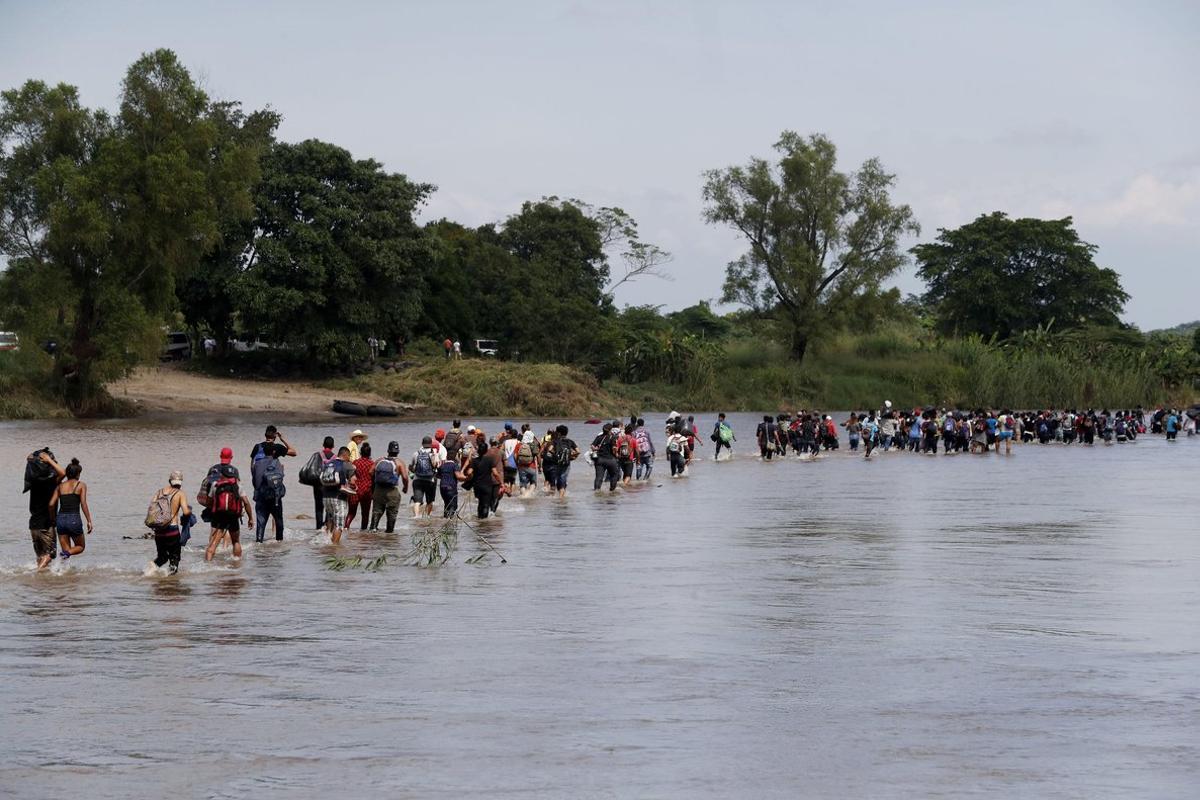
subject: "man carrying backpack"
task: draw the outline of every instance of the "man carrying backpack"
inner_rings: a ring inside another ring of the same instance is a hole
[[[356,493],[356,473],[350,455],[349,446],[342,446],[339,450],[336,458],[324,464],[321,470],[320,481],[324,505],[325,529],[330,533],[332,544],[338,544],[346,527],[346,522],[349,511],[349,497]]]
[[[371,513],[370,530],[377,530],[380,519],[386,512],[386,533],[394,532],[399,510],[403,496],[407,493],[409,486],[409,476],[406,466],[399,461],[400,447],[398,441],[392,441],[388,444],[386,457],[376,462],[374,469],[374,505]]]
[[[644,419],[638,417],[634,434],[634,438],[637,449],[637,463],[635,469],[635,479],[649,481],[652,473],[654,460],[656,452],[655,447],[649,432],[646,428]]]
[[[295,457],[297,453],[272,423],[265,428],[264,441],[257,444],[253,447],[250,454],[252,465],[265,455],[272,454],[278,459],[288,456]]]
[[[722,448],[728,449],[732,459],[732,443],[736,438],[731,427],[726,422],[726,416],[723,412],[718,414],[718,420],[714,427],[711,438],[715,445],[714,461],[719,460],[719,458]]]
[[[594,491],[599,491],[605,482],[609,482],[609,492],[614,491],[620,478],[620,467],[615,452],[616,441],[618,434],[614,432],[612,424],[605,422],[601,433],[595,437],[591,445],[591,449],[594,454],[594,466],[595,470],[594,485]]]
[[[324,467],[335,459],[334,446],[334,437],[326,436],[323,441],[322,449],[313,453],[300,471],[299,478],[301,483],[312,487],[315,507],[315,529],[319,531],[325,527],[324,514],[324,495],[320,477]]]
[[[257,516],[257,524],[255,528],[255,540],[259,543],[263,542],[268,518],[274,519],[275,541],[282,541],[284,528],[282,503],[286,490],[284,479],[284,468],[280,456],[287,456],[287,451],[269,439],[260,455],[252,464],[252,481],[254,505]]]
[[[637,455],[637,444],[634,435],[635,423],[631,423],[622,430],[617,437],[614,450],[621,473],[622,483],[627,486],[631,484],[633,477],[635,463]],[[620,431],[620,427],[614,427],[614,431]]]
[[[423,438],[421,448],[414,453],[410,465],[413,490],[412,500],[414,517],[431,516],[437,485],[437,472],[441,462],[437,452],[433,447],[433,439],[427,436]]]
[[[232,465],[233,451],[227,447],[221,450],[219,463],[212,468],[202,483],[198,501],[209,509],[212,529],[205,557],[205,561],[211,561],[221,540],[228,534],[232,545],[234,558],[240,558],[242,554],[240,539],[240,520],[243,513],[247,519],[247,526],[251,528],[255,524],[250,504],[241,489],[239,471]]]
[[[535,491],[538,471],[537,460],[539,447],[536,442],[536,437],[528,423],[522,425],[521,437],[515,451],[518,483],[522,496],[529,496]]]

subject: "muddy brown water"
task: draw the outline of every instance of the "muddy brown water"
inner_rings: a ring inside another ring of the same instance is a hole
[[[143,575],[153,544],[137,538],[148,499],[172,468],[183,468],[189,495],[221,446],[231,445],[239,465],[261,432],[261,420],[190,426],[153,422],[0,425],[4,491],[0,504],[0,795],[24,798],[293,797],[1195,797],[1200,781],[1200,528],[1196,484],[1200,438],[1169,444],[1157,437],[1109,447],[1023,446],[1012,457],[886,455],[867,463],[842,451],[812,462],[760,462],[749,452],[754,415],[736,415],[737,457],[728,463],[698,463],[685,480],[671,480],[661,459],[650,485],[595,497],[586,468],[576,464],[568,500],[507,501],[484,531],[509,562],[463,563],[482,549],[464,527],[452,563],[433,570],[391,565],[376,573],[324,569],[332,547],[310,530],[311,493],[294,480],[302,459],[290,460],[286,542],[249,545],[240,563],[224,552],[205,566],[197,535],[176,578]],[[42,445],[83,462],[97,528],[85,554],[35,576],[20,482],[24,454]],[[337,552],[346,555],[401,554],[415,526],[410,520],[396,535],[350,533]],[[434,424],[382,423],[367,428],[376,447],[395,437],[409,453]],[[330,432],[343,441],[351,426],[322,423],[284,428],[304,457]],[[573,424],[581,442],[595,429]]]

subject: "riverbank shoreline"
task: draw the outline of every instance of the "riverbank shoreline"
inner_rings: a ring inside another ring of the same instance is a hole
[[[178,364],[149,365],[106,387],[117,406],[130,410],[123,418],[153,421],[175,419],[181,414],[198,423],[270,418],[291,423],[340,419],[441,419],[477,417],[518,417],[563,419],[621,418],[650,409],[752,411],[757,413],[803,409],[866,409],[890,398],[899,409],[934,405],[959,408],[1002,407],[938,388],[916,386],[872,365],[843,365],[840,372],[824,358],[799,369],[779,365],[728,369],[717,386],[693,391],[675,384],[602,381],[581,368],[557,364],[471,359],[447,362],[439,358],[415,361],[390,369],[378,369],[354,377],[319,380],[260,378],[243,374],[213,375]],[[49,421],[74,419],[64,406],[31,390],[10,395],[8,407],[0,404],[0,419]],[[397,417],[359,417],[333,412],[334,400],[396,408]],[[1010,407],[1131,408],[1137,405],[1096,402],[1014,404]],[[1191,403],[1179,396],[1172,403],[1183,408]],[[1142,406],[1152,409],[1156,403],[1147,400]]]
[[[289,379],[258,379],[242,376],[222,378],[192,372],[176,364],[141,368],[129,377],[113,383],[108,388],[113,397],[130,405],[135,411],[134,417],[152,420],[184,415],[197,420],[258,417],[292,421],[314,421],[355,418],[332,411],[334,400],[349,400],[367,405],[395,406],[402,418],[417,418],[425,409],[412,404],[397,403],[377,393],[364,391],[346,395],[314,382]]]

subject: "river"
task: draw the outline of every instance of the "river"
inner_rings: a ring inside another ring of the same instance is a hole
[[[742,440],[732,462],[696,464],[687,479],[670,480],[662,458],[650,485],[595,497],[583,464],[576,464],[568,499],[507,500],[483,530],[505,558],[466,564],[481,548],[465,526],[450,564],[425,570],[391,563],[377,572],[326,570],[331,547],[308,530],[312,494],[294,481],[300,465],[327,432],[344,442],[350,423],[280,425],[302,456],[288,461],[287,541],[248,546],[239,564],[225,551],[204,565],[205,527],[186,550],[178,577],[144,576],[154,545],[140,537],[146,504],[172,468],[184,469],[189,497],[224,444],[242,468],[263,422],[12,423],[0,426],[0,456],[8,488],[0,498],[0,796],[117,798],[422,797],[1194,797],[1200,782],[1200,552],[1196,482],[1200,438],[1169,444],[1155,436],[1115,446],[1019,446],[1011,456],[888,454],[865,462],[842,451],[813,462],[760,462],[752,452],[753,415],[731,415]],[[25,453],[44,445],[82,462],[97,525],[85,554],[35,575],[20,477]],[[396,535],[348,533],[337,554],[402,554],[415,524],[408,520]],[[367,426],[377,452],[394,437],[408,454],[436,424],[386,423]],[[595,429],[575,424],[572,436],[583,444]]]

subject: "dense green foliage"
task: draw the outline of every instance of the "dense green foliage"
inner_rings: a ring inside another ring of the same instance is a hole
[[[414,214],[432,188],[386,172],[375,161],[357,161],[343,148],[312,140],[296,144],[275,144],[262,160],[263,176],[255,194],[255,235],[244,271],[235,286],[242,324],[268,341],[306,351],[314,366],[327,369],[361,362],[368,356],[367,337],[402,338],[412,329],[420,313],[424,275],[431,254],[427,238],[414,221]]]
[[[195,341],[214,339],[220,368],[243,367],[258,373],[352,374],[366,368],[371,337],[389,341],[385,361],[415,360],[419,365],[337,386],[375,385],[398,399],[466,413],[552,415],[662,405],[740,409],[805,405],[864,407],[887,395],[898,403],[1011,404],[1132,404],[1188,395],[1200,373],[1200,331],[1138,333],[1117,320],[1126,298],[1115,272],[1094,264],[1095,247],[1080,240],[1069,220],[1010,219],[996,212],[912,249],[930,290],[907,301],[881,284],[907,260],[899,241],[919,230],[909,207],[892,201],[895,179],[873,158],[853,172],[839,172],[834,144],[822,135],[781,134],[773,161],[759,158],[704,174],[705,220],[737,230],[749,249],[727,268],[722,300],[743,308],[721,316],[704,302],[671,313],[649,306],[614,307],[613,289],[629,281],[661,273],[671,254],[640,239],[637,222],[621,209],[550,197],[525,202],[505,219],[473,228],[445,219],[420,225],[417,214],[434,189],[327,142],[277,143],[278,114],[210,100],[170,51],[159,49],[129,67],[115,113],[84,108],[74,87],[31,81],[0,96],[0,257],[0,327],[21,333],[21,354],[0,360],[0,416],[28,416],[63,403],[77,414],[113,411],[104,384],[158,355],[167,329],[185,326]],[[475,338],[499,342],[499,360],[428,364],[419,354],[447,337],[461,341],[468,356]],[[232,338],[261,339],[274,349],[241,355],[226,352]]]
[[[941,229],[936,242],[919,245],[912,250],[920,266],[918,274],[930,286],[924,298],[942,330],[948,333],[976,333],[1007,338],[1019,332],[1054,323],[1061,329],[1092,325],[1113,326],[1120,324],[1118,315],[1128,297],[1115,271],[1098,267],[1094,262],[1095,247],[1080,240],[1070,220],[1011,219],[997,211],[954,230]]]
[[[0,103],[0,250],[12,263],[4,275],[3,298],[49,297],[54,299],[9,313],[29,339],[49,337],[60,343],[54,379],[67,404],[84,414],[108,407],[102,385],[159,351],[163,319],[176,307],[177,280],[196,269],[203,255],[219,240],[220,205],[231,215],[250,213],[249,195],[255,176],[255,158],[241,156],[239,143],[221,138],[229,129],[213,118],[228,112],[216,109],[170,51],[155,51],[132,64],[124,81],[117,115],[84,109],[73,86],[49,87],[35,80],[4,94]]]
[[[821,134],[805,138],[786,130],[774,147],[780,156],[777,166],[762,158],[752,158],[747,165],[708,171],[704,191],[706,220],[734,228],[749,244],[749,252],[728,266],[722,300],[758,310],[778,312],[787,322],[792,356],[802,361],[809,343],[834,319],[833,311],[857,297],[879,292],[880,283],[906,263],[899,239],[920,232],[909,206],[893,204],[890,195],[895,176],[888,174],[877,159],[867,160],[856,173],[838,172],[835,145]]]

